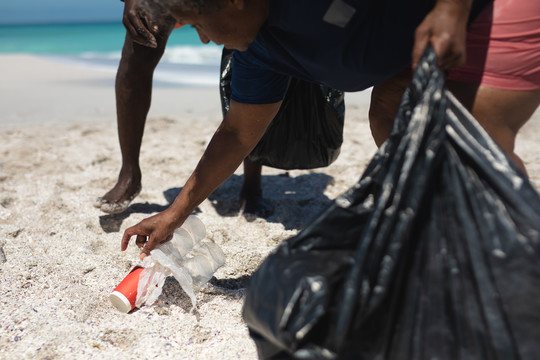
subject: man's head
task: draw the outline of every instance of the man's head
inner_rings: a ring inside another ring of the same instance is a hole
[[[268,0],[145,0],[146,7],[154,12],[157,8],[170,14],[182,25],[190,25],[196,29],[202,42],[206,43],[213,42],[231,49],[246,50],[254,40],[260,28],[268,16]]]

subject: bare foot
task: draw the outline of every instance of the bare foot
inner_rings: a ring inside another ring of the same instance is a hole
[[[240,197],[241,205],[241,213],[251,214],[259,217],[264,218],[268,217],[272,215],[274,211],[273,207],[265,201],[261,194],[254,194],[246,195],[241,193]]]
[[[122,181],[119,180],[113,188],[103,196],[96,199],[94,206],[104,212],[110,214],[116,214],[124,212],[129,206],[135,197],[139,195],[142,187],[140,182]]]

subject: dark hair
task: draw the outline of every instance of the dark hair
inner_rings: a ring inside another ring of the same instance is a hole
[[[153,17],[168,16],[174,11],[196,12],[199,15],[222,9],[224,0],[141,0],[141,7],[149,14]]]

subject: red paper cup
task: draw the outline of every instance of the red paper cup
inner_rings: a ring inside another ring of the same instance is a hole
[[[137,295],[138,284],[140,275],[144,267],[135,266],[131,271],[114,290],[110,295],[109,298],[113,305],[120,311],[124,313],[128,313],[135,308],[135,303]]]

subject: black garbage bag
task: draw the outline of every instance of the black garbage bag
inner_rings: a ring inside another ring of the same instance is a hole
[[[506,155],[450,93],[443,89],[445,79],[437,67],[434,53],[430,48],[424,56],[402,101],[391,136],[375,155],[357,184],[340,197],[312,223],[297,235],[284,242],[264,261],[251,278],[243,310],[243,316],[262,359],[538,359],[540,352],[540,195]]]
[[[345,110],[344,93],[321,85],[293,78],[290,84],[280,109],[262,138],[252,152],[248,155],[248,159],[258,164],[281,169],[310,169],[328,166],[336,160],[340,152],[342,142]],[[232,74],[232,51],[224,48],[221,62],[220,93],[223,115],[225,116],[229,109],[231,91],[230,86]]]

